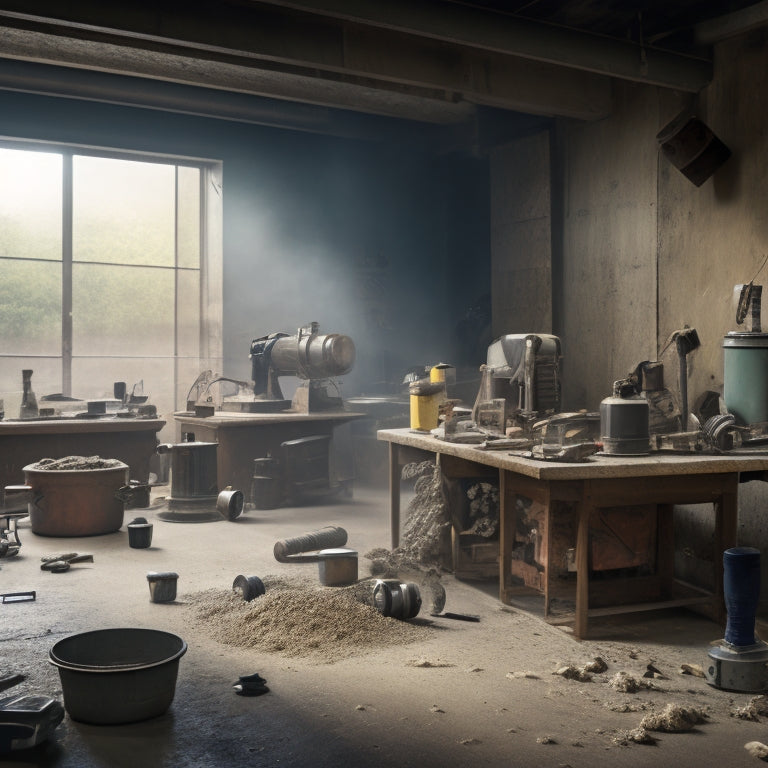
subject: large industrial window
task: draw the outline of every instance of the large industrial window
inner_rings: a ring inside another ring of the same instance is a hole
[[[221,367],[221,201],[220,166],[215,163],[92,151],[68,147],[36,147],[2,142],[0,148],[0,398],[4,399],[6,418],[18,416],[22,386],[22,369],[33,369],[32,387],[38,397],[55,393],[87,400],[111,398],[115,382],[125,382],[129,392],[143,392],[165,417],[184,406],[186,394],[201,369]]]

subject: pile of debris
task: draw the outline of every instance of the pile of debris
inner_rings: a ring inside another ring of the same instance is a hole
[[[209,590],[190,596],[194,621],[215,639],[225,644],[293,657],[309,657],[321,663],[329,663],[378,648],[423,641],[429,627],[384,616],[374,608],[371,601],[372,581],[362,581],[347,587],[323,587],[304,581],[265,575],[263,580],[265,593],[252,601],[246,601],[236,592],[224,590]]]

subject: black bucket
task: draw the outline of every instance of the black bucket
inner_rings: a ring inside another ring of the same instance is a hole
[[[187,644],[178,636],[158,630],[131,628],[117,628],[84,632],[58,641],[49,651],[49,662],[59,668],[65,709],[73,720],[94,724],[120,724],[140,721],[163,714],[170,706],[174,698],[179,661],[187,649]]]

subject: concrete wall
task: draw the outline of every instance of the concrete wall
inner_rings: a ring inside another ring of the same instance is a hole
[[[659,120],[656,90],[634,84],[616,83],[614,87],[614,110],[612,116],[595,124],[573,123],[563,127],[563,302],[560,325],[555,332],[562,336],[564,354],[563,367],[563,405],[566,410],[584,408],[596,411],[602,399],[611,394],[612,382],[626,375],[638,362],[656,358],[656,178],[657,156],[655,137]]]
[[[552,333],[552,298],[550,144],[548,132],[542,132],[494,149],[490,155],[491,191],[491,249],[493,268],[492,297],[492,326],[494,339],[504,334],[525,333]]]

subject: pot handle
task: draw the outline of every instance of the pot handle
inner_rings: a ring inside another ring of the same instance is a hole
[[[9,485],[5,486],[2,501],[2,510],[7,512],[10,511],[23,509],[26,505],[36,503],[42,499],[42,494],[36,494],[31,486],[25,485]]]
[[[122,502],[127,506],[132,505],[135,507],[145,507],[149,505],[149,486],[146,484],[142,484],[135,480],[131,480],[128,485],[121,486],[115,493],[115,498]]]

